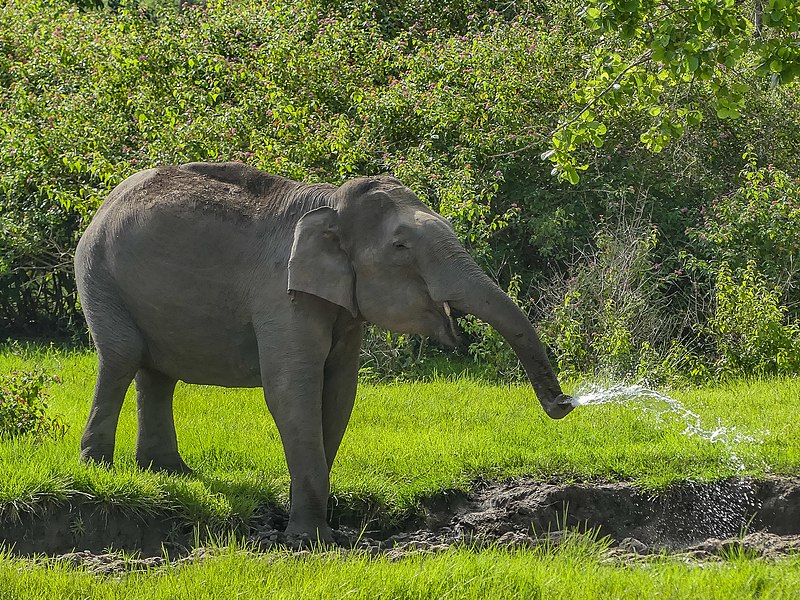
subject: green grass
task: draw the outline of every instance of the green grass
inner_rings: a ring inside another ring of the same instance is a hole
[[[612,405],[579,408],[563,421],[549,421],[526,386],[497,386],[467,378],[422,383],[360,386],[354,415],[333,473],[334,494],[349,501],[366,500],[391,515],[410,509],[419,498],[444,489],[467,486],[477,477],[493,479],[523,475],[552,479],[627,479],[652,488],[685,479],[709,480],[737,473],[730,450],[741,456],[751,476],[800,473],[800,379],[740,382],[672,393],[701,417],[705,427],[730,426],[759,440],[730,448],[681,434],[686,424],[670,417],[660,421],[647,411]],[[277,551],[254,555],[235,542],[221,545],[210,559],[178,566],[103,576],[61,563],[24,560],[0,554],[0,599],[89,598],[374,598],[588,598],[597,597],[734,598],[749,597],[794,598],[800,594],[800,555],[775,562],[738,556],[702,565],[663,556],[630,563],[609,562],[602,543],[577,534],[565,545],[532,550],[454,548],[439,554],[414,554],[396,560],[334,551],[294,554]],[[50,386],[52,414],[61,414],[70,427],[63,441],[0,440],[0,506],[25,510],[50,499],[65,499],[79,492],[138,511],[178,507],[189,518],[217,524],[248,516],[259,503],[286,500],[288,477],[277,432],[259,390],[235,390],[179,385],[175,403],[179,440],[185,460],[197,470],[196,477],[175,477],[139,471],[134,465],[135,409],[131,390],[120,421],[116,467],[110,470],[78,463],[78,440],[88,411],[96,358],[91,352],[17,347],[0,351],[0,372],[38,367],[58,375],[62,382]]]
[[[528,386],[498,386],[466,378],[419,383],[360,386],[354,414],[332,474],[333,495],[346,502],[364,501],[388,515],[410,510],[418,499],[445,489],[468,487],[476,478],[497,479],[526,475],[540,478],[630,480],[654,488],[679,480],[714,480],[738,473],[726,446],[683,435],[685,424],[671,417],[660,421],[648,412],[616,405],[582,407],[561,421],[548,420]],[[178,477],[142,472],[134,465],[135,405],[131,388],[120,420],[115,468],[111,470],[78,463],[79,440],[89,407],[95,371],[95,355],[85,351],[8,347],[0,355],[0,371],[40,367],[59,376],[62,382],[51,386],[51,413],[61,415],[71,428],[61,441],[0,440],[0,506],[26,508],[50,499],[64,499],[78,492],[140,511],[177,507],[191,519],[212,522],[246,517],[261,503],[286,500],[289,482],[280,441],[260,390],[232,389],[178,385],[175,401],[176,422],[183,459],[198,472],[195,477]],[[706,428],[720,423],[757,438],[758,443],[740,443],[733,449],[744,460],[747,475],[798,474],[800,465],[800,378],[742,382],[674,392],[673,396],[700,415]]]
[[[734,557],[720,563],[689,563],[661,556],[644,562],[621,564],[604,560],[600,544],[577,539],[563,546],[533,551],[491,549],[478,552],[468,549],[453,549],[437,554],[413,554],[400,559],[330,552],[299,555],[281,552],[256,555],[232,546],[220,549],[213,558],[180,566],[106,576],[92,575],[81,569],[53,563],[37,564],[5,556],[0,558],[0,599],[123,599],[284,598],[403,598],[407,599],[438,598],[678,598],[726,599],[735,598],[796,598],[800,592],[800,555],[777,562]]]

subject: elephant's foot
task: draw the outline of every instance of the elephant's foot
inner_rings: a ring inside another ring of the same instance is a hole
[[[293,542],[301,546],[330,545],[334,543],[334,539],[332,530],[327,524],[319,525],[311,525],[290,521],[285,531],[285,535],[290,545],[294,545]]]
[[[81,449],[80,458],[81,461],[88,464],[96,464],[107,467],[113,466],[114,448],[90,446]]]
[[[179,454],[173,454],[169,455],[151,456],[136,455],[136,461],[140,468],[156,472],[162,472],[170,474],[190,475],[195,472],[182,460]]]

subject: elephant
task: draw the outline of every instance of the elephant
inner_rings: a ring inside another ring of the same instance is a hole
[[[493,326],[514,349],[547,416],[559,420],[572,410],[571,398],[563,393],[543,345],[525,314],[479,267],[459,241],[450,222],[426,206],[410,189],[392,176],[354,177],[340,186],[301,183],[235,162],[195,163],[150,168],[130,176],[110,192],[79,241],[74,258],[78,294],[99,360],[91,409],[81,440],[81,460],[112,465],[117,422],[127,389],[135,380],[137,413],[136,461],[142,468],[177,473],[192,473],[179,454],[172,405],[176,381],[228,387],[262,387],[281,439],[290,476],[290,508],[286,534],[328,543],[333,534],[326,520],[330,472],[354,406],[363,325],[366,321],[391,331],[427,335],[450,347],[459,344],[462,335],[453,315],[470,313]]]

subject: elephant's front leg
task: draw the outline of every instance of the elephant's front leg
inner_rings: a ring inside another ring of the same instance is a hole
[[[362,335],[361,323],[342,311],[334,332],[334,342],[325,364],[322,414],[323,418],[323,431],[325,451],[329,472],[332,466],[345,432],[355,402]]]
[[[307,537],[311,541],[332,542],[332,532],[326,521],[327,505],[329,494],[329,473],[325,450],[322,421],[322,396],[325,358],[330,345],[330,330],[326,340],[323,332],[309,330],[298,323],[287,340],[283,338],[280,343],[260,344],[261,373],[268,407],[275,421],[281,437],[291,481],[291,502],[289,522],[286,531],[287,535]]]

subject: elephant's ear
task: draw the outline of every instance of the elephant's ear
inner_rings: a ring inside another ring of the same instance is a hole
[[[354,273],[349,258],[342,248],[340,242],[337,211],[329,207],[321,207],[308,212],[297,223],[294,233],[294,239],[288,266],[288,291],[300,291],[315,295],[345,308],[355,317],[359,316],[354,294]]]

